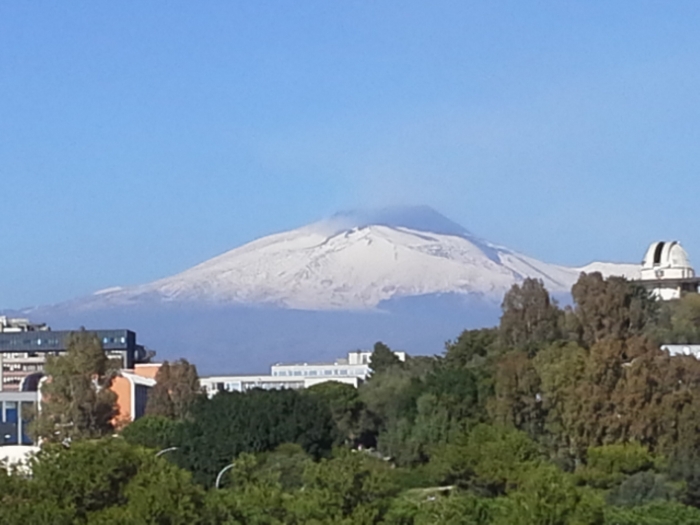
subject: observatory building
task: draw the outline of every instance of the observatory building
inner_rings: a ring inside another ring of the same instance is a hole
[[[647,251],[642,264],[640,283],[655,296],[662,300],[678,299],[685,293],[697,293],[700,282],[700,278],[696,277],[695,272],[690,263],[689,257],[679,242],[656,242],[651,244]]]

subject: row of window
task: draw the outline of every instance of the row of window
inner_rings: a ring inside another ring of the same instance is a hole
[[[43,364],[32,364],[10,363],[4,363],[1,369],[5,372],[12,372],[21,371],[32,372],[39,371],[43,370]]]
[[[14,339],[0,339],[0,346],[13,346],[17,347],[22,346],[51,346],[55,347],[59,346],[59,339],[55,338],[22,339]]]
[[[360,369],[356,368],[351,369],[339,368],[333,369],[324,369],[320,370],[314,369],[300,369],[287,371],[283,370],[273,371],[272,376],[325,376],[344,375],[342,376],[350,375],[365,376],[368,370],[364,368]]]
[[[58,347],[60,342],[58,338],[43,337],[34,339],[30,338],[20,339],[16,338],[8,339],[0,339],[0,346],[34,346],[32,345],[41,346],[49,346]],[[102,337],[102,344],[126,344],[126,337]]]
[[[126,338],[124,337],[103,337],[102,342],[104,344],[116,343],[125,344],[126,342]]]
[[[256,388],[261,388],[266,390],[289,389],[296,389],[303,388],[303,382],[297,382],[259,382],[248,382],[242,383],[239,388],[240,388],[244,391],[250,390]],[[236,388],[232,388],[228,390],[233,390]]]
[[[3,353],[2,356],[5,359],[22,359],[42,357],[43,358],[48,353],[26,352],[9,352],[7,353]]]

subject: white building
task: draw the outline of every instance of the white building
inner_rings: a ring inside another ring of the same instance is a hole
[[[14,333],[34,331],[46,331],[50,330],[45,324],[41,323],[42,324],[31,323],[29,319],[21,318],[10,318],[6,316],[0,316],[0,332],[7,333]]]
[[[671,242],[656,242],[651,244],[647,251],[642,264],[640,283],[655,296],[662,300],[679,299],[683,293],[688,292],[697,293],[700,281],[691,265],[687,253],[677,241]]]
[[[696,344],[669,344],[661,346],[661,350],[667,351],[671,356],[686,355],[691,355],[697,358],[700,358],[700,345]]]
[[[295,389],[306,388],[327,381],[336,381],[356,387],[370,375],[370,361],[372,352],[364,351],[349,352],[347,358],[340,358],[332,363],[316,363],[276,364],[271,366],[270,375],[210,376],[200,378],[200,383],[210,397],[220,391],[236,391],[243,392],[254,388],[271,389]],[[401,362],[406,360],[405,352],[394,352]]]
[[[31,474],[32,459],[40,450],[40,448],[36,446],[22,445],[8,445],[0,447],[0,464],[2,464],[12,468],[16,468],[21,473],[27,475]]]

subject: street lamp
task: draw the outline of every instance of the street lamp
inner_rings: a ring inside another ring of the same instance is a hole
[[[165,453],[176,450],[179,448],[177,447],[170,447],[161,450],[155,454],[155,457],[158,457]]]
[[[231,463],[223,468],[218,474],[216,480],[215,484],[215,488],[218,489],[220,485],[221,479],[224,473],[230,469],[234,466],[234,463]]]

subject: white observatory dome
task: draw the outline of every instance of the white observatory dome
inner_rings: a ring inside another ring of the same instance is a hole
[[[686,250],[677,242],[663,242],[654,242],[649,247],[642,263],[642,280],[683,279],[695,277],[695,272],[691,265]]]

